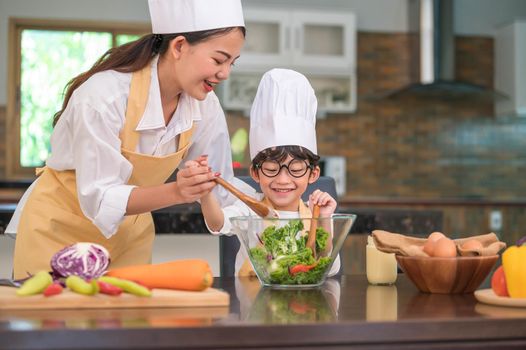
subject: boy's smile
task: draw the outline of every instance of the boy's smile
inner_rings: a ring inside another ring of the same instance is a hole
[[[259,169],[251,169],[251,175],[255,181],[259,183],[262,191],[265,196],[272,204],[276,210],[283,211],[297,211],[299,207],[299,200],[309,184],[315,181],[319,175],[319,168],[310,169],[302,176],[298,178],[291,176],[285,167],[281,167],[278,174],[274,177],[268,177]],[[281,164],[289,164],[293,158],[289,155]]]

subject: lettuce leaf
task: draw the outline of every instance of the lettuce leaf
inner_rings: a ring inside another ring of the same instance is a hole
[[[316,262],[312,254],[312,251],[306,247],[307,235],[302,235],[301,231],[304,227],[302,220],[292,220],[286,225],[282,227],[271,226],[265,229],[261,235],[261,239],[263,246],[252,248],[249,253],[253,264],[258,272],[263,274],[263,278],[268,280],[273,284],[314,284],[319,282],[331,261],[330,257],[323,257],[318,260],[316,267],[307,272],[291,274],[289,269],[297,264],[311,265]],[[316,246],[317,252],[322,252],[327,248],[329,236],[328,232],[319,226],[317,229]]]

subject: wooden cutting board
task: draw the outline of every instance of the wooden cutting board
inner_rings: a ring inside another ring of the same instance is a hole
[[[229,293],[212,288],[200,292],[196,292],[162,289],[152,289],[152,297],[140,297],[133,295],[124,293],[119,296],[112,296],[101,294],[90,296],[81,295],[65,289],[62,294],[49,297],[44,297],[43,295],[23,296],[17,296],[15,293],[17,288],[0,286],[0,309],[76,309],[109,308],[146,308],[169,307],[192,307],[215,306],[229,306]]]

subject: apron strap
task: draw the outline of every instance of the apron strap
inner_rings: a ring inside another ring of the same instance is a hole
[[[313,216],[308,206],[300,199],[299,202],[299,211],[300,217],[305,218]]]
[[[136,148],[139,138],[139,134],[136,129],[145,111],[146,105],[143,101],[147,101],[148,99],[151,77],[151,65],[149,62],[145,67],[138,71],[133,72],[131,84],[138,88],[130,89],[127,106],[124,126],[121,132],[120,137],[122,144],[121,148],[134,152]]]
[[[312,214],[309,208],[300,198],[298,201],[298,211],[301,219],[302,218],[307,218],[311,216]],[[262,201],[265,204],[273,209],[275,209],[272,204],[268,198],[264,197]]]
[[[179,135],[179,140],[177,150],[178,152],[188,146],[191,142],[192,135],[195,130],[196,126],[195,122],[192,122],[192,124],[191,128],[185,131]],[[183,156],[185,159],[187,151]]]
[[[140,134],[136,130],[137,127],[144,113],[147,104],[142,102],[148,100],[149,91],[151,79],[151,66],[149,62],[145,67],[138,71],[133,72],[131,84],[132,84],[138,88],[130,89],[126,112],[125,123],[120,135],[120,137],[122,144],[121,148],[135,153]],[[179,140],[177,149],[178,151],[186,147],[190,144],[193,133],[195,129],[195,123],[192,123],[192,127],[188,130],[179,135]],[[183,158],[187,155],[185,154]]]

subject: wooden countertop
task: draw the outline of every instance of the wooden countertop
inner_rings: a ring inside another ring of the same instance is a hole
[[[364,275],[352,275],[330,280],[322,289],[306,290],[283,290],[261,289],[257,280],[226,278],[215,279],[216,285],[230,293],[231,301],[229,308],[140,309],[71,311],[0,311],[0,340],[0,349],[184,349],[188,348],[211,349],[256,349],[281,348],[310,349],[347,348],[374,349],[392,347],[400,348],[453,349],[526,348],[526,309],[498,307],[478,303],[472,294],[461,295],[420,294],[404,275],[400,275],[396,285],[391,287],[369,286]]]

